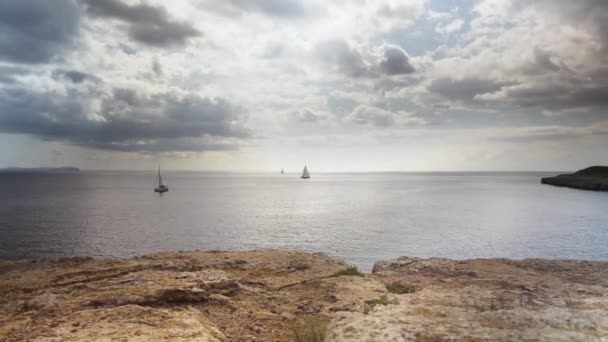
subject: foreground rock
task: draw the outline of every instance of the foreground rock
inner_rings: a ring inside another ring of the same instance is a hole
[[[553,177],[548,177],[540,179],[542,183],[556,186],[573,188],[577,189],[597,191],[608,191],[608,167],[600,166],[594,166],[577,172],[573,174],[564,174]]]
[[[497,259],[456,261],[445,259],[423,259],[402,257],[396,260],[375,263],[373,274],[374,278],[386,283],[397,282],[417,290],[413,293],[387,296],[391,304],[380,306],[368,314],[356,313],[340,313],[333,321],[332,333],[336,340],[359,340],[366,341],[383,340],[398,341],[407,340],[440,341],[448,340],[537,341],[605,341],[608,336],[608,263],[600,263],[565,261],[550,261],[534,259],[519,261]]]
[[[358,276],[355,271],[336,276],[346,265],[323,255],[284,251],[253,251],[249,252],[206,252],[166,253],[125,260],[68,259],[35,261],[0,262],[0,340],[5,341],[139,341],[160,340],[185,341],[293,341],[293,329],[308,329],[307,324],[321,325],[327,341],[484,340],[538,340],[599,341],[608,335],[608,263],[533,260],[513,261],[500,259],[457,261],[442,259],[403,258],[376,263],[372,274]]]

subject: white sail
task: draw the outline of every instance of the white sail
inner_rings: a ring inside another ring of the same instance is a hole
[[[161,193],[167,192],[169,190],[167,186],[163,184],[162,179],[160,172],[160,168],[159,166],[158,173],[158,177],[157,182],[158,180],[158,185],[154,190],[154,192]]]
[[[306,165],[303,170],[303,172],[301,178],[306,179],[310,178],[310,176]]]

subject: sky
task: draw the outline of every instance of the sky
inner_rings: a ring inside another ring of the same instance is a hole
[[[0,166],[74,166],[86,169],[154,169],[159,163],[166,169],[245,171],[299,171],[306,163],[313,174],[317,171],[409,171],[574,170],[597,164],[608,164],[608,0],[399,0],[163,0],[5,0],[0,2]]]

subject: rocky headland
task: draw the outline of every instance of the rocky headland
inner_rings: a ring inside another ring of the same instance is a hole
[[[601,191],[608,191],[608,167],[604,166],[594,166],[576,172],[572,174],[563,174],[553,177],[542,178],[541,183],[557,186],[584,190]]]
[[[477,341],[606,341],[608,337],[608,262],[492,259],[466,260],[403,258],[375,263],[372,274],[364,274],[340,261],[324,255],[290,251],[262,250],[243,252],[188,252],[162,253],[129,259],[103,260],[84,258],[20,261],[0,261],[0,340],[5,341],[272,341],[432,341],[456,340]]]

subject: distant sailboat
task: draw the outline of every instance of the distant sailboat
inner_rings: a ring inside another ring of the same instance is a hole
[[[160,166],[158,169],[158,185],[154,190],[154,192],[163,193],[168,191],[169,190],[168,186],[164,185],[163,186],[162,179],[160,172]]]
[[[282,168],[281,170],[281,174],[284,174],[284,170]]]
[[[309,179],[310,177],[309,172],[307,168],[307,166],[305,166],[303,170],[303,172],[301,178],[304,179]]]

